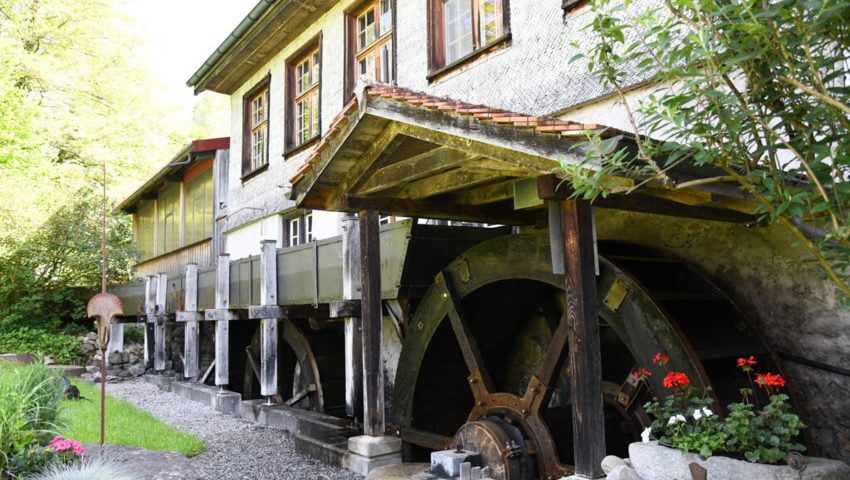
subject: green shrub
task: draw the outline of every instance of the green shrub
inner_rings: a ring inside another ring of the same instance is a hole
[[[54,450],[41,446],[33,446],[15,454],[11,457],[5,470],[10,474],[18,478],[28,478],[32,475],[37,474],[45,470],[50,466],[59,462],[58,456]]]
[[[43,355],[48,355],[55,361],[61,363],[69,363],[80,358],[80,338],[62,333],[51,333],[41,329],[24,326],[15,328],[5,329],[0,333],[0,352],[22,354],[31,354],[39,358]]]
[[[4,470],[9,462],[17,455],[36,445],[44,445],[65,426],[64,418],[60,414],[60,403],[63,399],[64,387],[60,376],[43,365],[33,364],[29,365],[11,367],[7,365],[0,366],[0,471]]]
[[[143,343],[144,339],[144,327],[137,325],[125,324],[124,329],[124,337],[126,342]]]

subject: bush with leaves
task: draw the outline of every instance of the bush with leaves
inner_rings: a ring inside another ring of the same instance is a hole
[[[16,240],[0,250],[0,269],[0,349],[17,353],[50,353],[60,361],[69,361],[75,357],[68,335],[77,335],[84,332],[79,323],[84,319],[86,302],[100,285],[101,205],[97,192],[80,191],[68,206],[50,218],[36,234],[29,238]],[[108,275],[111,283],[120,283],[128,280],[134,254],[129,220],[124,217],[109,217],[107,235]]]
[[[594,0],[590,6],[593,17],[587,28],[594,41],[575,45],[586,59],[591,73],[622,102],[637,142],[637,152],[615,146],[614,141],[591,135],[588,156],[582,164],[564,166],[577,194],[589,198],[616,192],[629,193],[649,183],[672,190],[718,183],[736,186],[754,201],[753,211],[764,220],[782,225],[813,255],[826,274],[844,294],[850,295],[850,78],[847,73],[850,56],[850,3],[846,0],[660,0],[651,3],[626,0]],[[627,103],[627,91],[637,78],[656,82],[656,90],[638,105]],[[676,167],[700,168],[715,172],[698,179],[679,174]],[[636,187],[607,180],[618,176],[634,179]]]
[[[0,364],[0,472],[5,471],[10,461],[16,456],[37,445],[45,445],[66,425],[61,413],[60,404],[63,398],[64,386],[61,377],[55,372],[40,364],[34,364],[22,366],[9,364]]]
[[[786,384],[782,376],[769,373],[757,374],[754,383],[751,373],[756,362],[753,356],[738,359],[738,366],[745,372],[753,388],[757,385],[765,389],[769,396],[769,403],[762,409],[750,403],[750,399],[759,402],[755,391],[747,388],[741,390],[744,401],[730,404],[727,408],[729,413],[725,419],[718,416],[712,409],[714,401],[708,388],[699,396],[693,388],[687,375],[681,372],[668,371],[662,383],[670,391],[663,401],[655,399],[645,405],[645,410],[655,418],[642,435],[644,443],[654,436],[661,444],[687,452],[697,452],[703,459],[718,453],[743,456],[749,462],[773,464],[786,461],[790,452],[805,450],[803,446],[796,442],[796,438],[805,426],[796,414],[791,411],[787,395],[777,393]],[[642,368],[633,373],[636,379],[648,387],[648,379],[651,374],[647,369]],[[652,361],[663,368],[669,359],[659,352]]]

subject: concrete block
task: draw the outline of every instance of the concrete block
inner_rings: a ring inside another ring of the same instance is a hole
[[[414,478],[426,478],[430,480],[439,478],[427,474],[430,464],[426,463],[403,463],[401,464],[384,466],[374,469],[367,475],[366,480],[410,480]]]
[[[172,384],[174,381],[174,377],[164,375],[148,374],[141,377],[147,382],[155,385],[161,390],[167,392],[171,392],[172,388]]]
[[[343,448],[338,447],[304,435],[296,434],[294,441],[296,452],[301,454],[318,460],[325,464],[332,465],[338,467],[345,468],[345,460],[349,455],[347,451]]]
[[[360,435],[348,439],[348,450],[352,453],[366,457],[375,457],[397,453],[401,451],[402,443],[400,438],[389,436],[380,436]]]
[[[191,382],[172,382],[172,389],[173,392],[186,398],[193,401],[207,405],[211,407],[215,407],[215,396],[218,392],[217,388],[212,387],[202,384]]]
[[[220,412],[235,416],[240,416],[240,412],[241,394],[228,391],[223,391],[216,394],[215,399],[215,408]]]
[[[285,407],[273,405],[274,406],[260,406],[257,416],[257,423],[267,427],[279,430],[283,430],[292,433],[298,433],[298,420],[291,410]]]
[[[431,472],[437,475],[448,477],[456,477],[460,476],[461,468],[461,464],[468,462],[473,466],[480,466],[480,456],[478,453],[464,450],[445,450],[431,453]]]
[[[364,476],[369,474],[372,470],[389,465],[400,464],[402,461],[401,452],[375,457],[367,457],[350,452],[343,458],[343,467],[349,470]]]
[[[240,402],[240,415],[243,420],[253,423],[258,423],[258,416],[260,411],[260,407],[264,402],[264,400],[254,399],[256,400],[244,400]]]

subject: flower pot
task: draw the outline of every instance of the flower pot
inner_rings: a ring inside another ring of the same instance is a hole
[[[662,446],[656,442],[632,443],[629,447],[630,462],[643,480],[692,480],[688,464],[697,463],[708,471],[708,480],[733,480],[748,479],[771,480],[839,480],[850,479],[850,467],[844,463],[839,461],[814,457],[805,457],[806,467],[800,472],[786,465],[770,465],[753,463],[722,456],[713,456],[704,460],[694,453],[684,453],[678,450]]]

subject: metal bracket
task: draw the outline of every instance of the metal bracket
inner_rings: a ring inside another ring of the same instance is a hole
[[[636,398],[641,388],[641,383],[635,376],[630,373],[626,378],[625,382],[621,386],[617,394],[617,402],[626,409],[630,409]]]
[[[619,308],[631,289],[628,284],[619,277],[614,280],[614,281],[603,300],[603,304],[612,311],[616,312]]]

